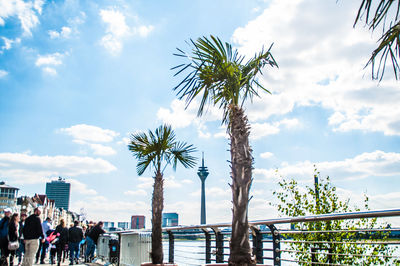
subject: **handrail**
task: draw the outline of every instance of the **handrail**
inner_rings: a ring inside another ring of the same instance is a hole
[[[290,223],[309,222],[313,222],[331,220],[359,219],[362,218],[374,218],[389,217],[400,216],[400,209],[393,209],[389,210],[365,211],[352,212],[348,213],[337,213],[305,216],[282,218],[271,219],[263,220],[249,221],[249,226],[264,225],[281,224]],[[231,223],[218,223],[214,224],[199,225],[187,226],[164,227],[163,231],[194,229],[218,228],[221,227],[231,227]]]

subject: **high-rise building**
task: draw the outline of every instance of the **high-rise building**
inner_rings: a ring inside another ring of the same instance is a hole
[[[11,208],[11,209],[15,208],[17,199],[17,196],[19,188],[9,186],[5,184],[6,183],[2,181],[1,183],[0,181],[0,212],[1,212],[6,208]]]
[[[179,222],[178,221],[179,217],[177,213],[163,213],[162,216],[162,227],[165,227],[178,226]]]
[[[131,229],[141,229],[145,228],[145,216],[141,215],[134,215],[132,216],[131,217]]]
[[[55,181],[51,181],[50,183],[46,183],[46,193],[47,197],[51,200],[54,200],[56,209],[57,208],[61,208],[65,210],[69,210],[70,190],[70,183],[67,183],[64,178],[63,180],[60,176],[59,179]]]

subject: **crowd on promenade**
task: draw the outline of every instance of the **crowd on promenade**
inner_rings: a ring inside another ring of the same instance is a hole
[[[97,241],[100,235],[104,233],[102,222],[95,223],[82,224],[78,221],[76,221],[68,227],[63,219],[54,227],[50,218],[48,218],[42,223],[40,218],[41,208],[35,208],[33,214],[28,217],[25,213],[12,213],[11,209],[7,208],[4,211],[4,216],[0,221],[0,250],[1,254],[0,261],[0,266],[13,266],[15,257],[18,261],[18,266],[31,266],[35,263],[46,264],[45,260],[48,254],[48,263],[60,265],[64,260],[69,258],[70,265],[81,263],[83,258],[84,262],[91,262],[94,257]]]

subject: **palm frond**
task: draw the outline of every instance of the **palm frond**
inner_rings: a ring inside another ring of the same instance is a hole
[[[148,168],[153,166],[156,173],[162,173],[167,165],[172,164],[174,171],[176,168],[179,161],[185,168],[194,167],[196,158],[190,154],[196,150],[193,146],[182,142],[177,142],[175,133],[171,126],[167,125],[160,125],[153,133],[150,129],[147,134],[143,132],[134,134],[131,135],[131,140],[127,147],[132,153],[133,155],[138,161],[136,168],[138,175],[142,175]],[[164,169],[162,165],[162,164],[164,164]]]
[[[382,25],[383,33],[379,40],[379,46],[373,51],[371,56],[365,67],[371,64],[372,79],[379,79],[380,82],[384,76],[388,55],[390,57],[396,81],[399,77],[400,71],[398,61],[397,61],[400,57],[399,51],[400,47],[399,43],[400,25],[399,17],[400,13],[400,0],[380,0],[375,7],[374,5],[372,0],[363,0],[358,11],[353,27],[355,27],[358,22],[364,21],[367,26],[373,31],[378,28],[378,26]],[[376,58],[380,55],[379,63],[376,65]],[[389,30],[385,29],[387,24],[389,25]],[[388,17],[389,13],[392,17]],[[386,22],[389,18],[389,23]],[[375,11],[371,10],[375,8]]]
[[[195,41],[191,39],[189,43],[192,48],[192,54],[187,54],[182,49],[177,49],[179,53],[174,55],[186,58],[189,62],[186,64],[181,64],[173,68],[176,72],[174,76],[180,75],[185,72],[190,71],[184,78],[174,89],[180,99],[185,99],[187,108],[195,98],[201,98],[197,115],[201,117],[207,104],[217,105],[224,111],[222,123],[228,123],[230,105],[239,105],[240,101],[244,103],[247,98],[258,96],[257,87],[269,93],[257,80],[257,75],[261,73],[262,68],[267,65],[273,67],[278,66],[270,51],[273,45],[265,52],[263,50],[257,55],[245,64],[243,64],[244,57],[239,55],[236,49],[232,48],[231,44],[222,42],[219,38],[211,35],[209,38],[203,36]]]

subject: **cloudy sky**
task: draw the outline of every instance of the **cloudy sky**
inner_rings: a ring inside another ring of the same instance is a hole
[[[225,126],[221,126],[221,112],[211,106],[203,118],[196,118],[196,103],[185,110],[185,104],[178,100],[172,90],[181,80],[170,69],[184,61],[173,55],[177,47],[189,52],[188,40],[212,34],[233,44],[242,55],[251,56],[262,48],[274,43],[272,51],[280,69],[265,69],[259,79],[273,94],[263,94],[245,107],[251,126],[251,142],[254,152],[255,165],[249,220],[272,218],[279,214],[269,204],[280,176],[297,179],[301,184],[311,184],[315,164],[323,176],[329,175],[343,198],[350,197],[354,204],[360,204],[363,192],[369,194],[372,209],[387,209],[400,207],[400,90],[389,69],[383,82],[371,81],[370,68],[364,66],[378,38],[361,25],[352,27],[360,1],[312,0],[240,0],[164,1],[88,1],[0,0],[0,178],[9,184],[20,188],[23,195],[45,192],[45,182],[60,176],[72,183],[71,209],[78,212],[83,207],[91,220],[128,221],[132,214],[150,215],[150,203],[153,179],[151,170],[139,177],[136,173],[136,161],[127,149],[130,133],[155,128],[163,122],[173,125],[179,139],[195,145],[199,152],[204,151],[206,164],[211,172],[207,180],[207,222],[225,222],[230,220],[229,157]],[[200,182],[195,168],[188,171],[179,166],[176,172],[166,169],[165,211],[179,212],[181,224],[198,224],[200,220]]]

